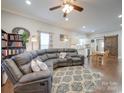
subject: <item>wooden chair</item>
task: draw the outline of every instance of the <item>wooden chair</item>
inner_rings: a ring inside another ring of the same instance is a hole
[[[97,55],[97,62],[102,63],[104,54],[100,53],[98,54]]]
[[[103,59],[106,60],[107,60],[109,56],[109,50],[107,50],[104,52]]]
[[[97,53],[98,52],[94,51],[92,53],[92,60],[95,61],[97,60]]]

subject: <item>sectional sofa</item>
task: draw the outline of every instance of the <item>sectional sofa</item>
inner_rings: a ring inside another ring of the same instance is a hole
[[[66,48],[60,49],[53,49],[37,50],[23,53],[15,56],[10,59],[6,59],[2,64],[3,67],[7,74],[9,78],[12,82],[14,86],[14,93],[51,93],[52,83],[52,71],[56,68],[65,66],[69,66],[82,65],[83,67],[84,61],[84,56],[78,55],[77,51],[76,49]],[[41,61],[47,64],[49,70],[36,72],[32,72],[31,67],[31,61],[36,59]],[[66,52],[66,54],[67,54],[65,58],[59,58],[59,56],[61,52]]]

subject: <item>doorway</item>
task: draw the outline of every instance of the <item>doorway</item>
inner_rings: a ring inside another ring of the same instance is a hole
[[[104,50],[104,39],[96,39],[96,51],[103,52]]]

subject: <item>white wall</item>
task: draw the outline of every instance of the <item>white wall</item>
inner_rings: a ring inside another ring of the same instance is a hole
[[[66,30],[55,26],[44,23],[40,21],[25,17],[21,16],[11,13],[4,11],[2,11],[1,14],[1,28],[7,32],[10,32],[11,33],[13,28],[16,27],[23,27],[29,30],[31,35],[32,37],[32,35],[36,35],[37,37],[37,31],[39,31],[52,32],[53,34],[53,47],[55,48],[64,47],[68,47],[72,46],[69,44],[75,44],[79,43],[79,39],[85,39],[86,43],[91,43],[89,42],[91,39],[97,38],[100,38],[104,36],[110,35],[114,35],[118,34],[119,35],[118,42],[119,43],[118,46],[119,58],[123,57],[122,56],[121,52],[122,50],[122,32],[120,31],[109,32],[94,34],[90,35],[87,39],[87,36],[83,34],[69,31]],[[59,38],[60,34],[64,34],[69,35],[69,37],[71,40],[67,42],[61,42]],[[27,50],[31,50],[32,46],[31,48],[31,42],[29,39],[29,43],[27,45]],[[35,43],[34,49],[38,49],[39,47],[39,42]],[[89,37],[89,40],[88,39]]]
[[[52,32],[53,34],[53,46],[54,48],[63,47],[70,47],[70,42],[61,42],[59,38],[60,34],[64,34],[69,35],[69,36],[71,40],[71,41],[75,41],[76,39],[76,43],[80,38],[86,38],[86,35],[81,34],[79,33],[68,31],[58,27],[44,23],[40,21],[25,17],[21,16],[11,13],[4,11],[2,11],[1,14],[1,19],[2,23],[1,26],[2,24],[1,28],[7,32],[10,32],[11,33],[13,28],[18,27],[23,27],[29,30],[32,37],[32,35],[34,35],[38,36],[37,30],[38,31]],[[29,39],[29,43],[27,45],[27,50],[31,50],[31,42]],[[38,45],[39,47],[39,42],[35,43],[34,49],[38,49],[39,48]]]
[[[89,36],[90,40],[93,39],[99,38],[103,38],[105,36],[118,35],[118,58],[122,58],[122,31],[114,31],[110,32],[107,32],[95,34],[93,34]],[[94,47],[94,46],[93,45],[93,47]]]

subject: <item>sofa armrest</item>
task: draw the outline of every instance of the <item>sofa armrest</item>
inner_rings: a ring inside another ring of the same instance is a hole
[[[44,71],[42,71],[30,73],[25,75],[20,78],[19,82],[22,83],[26,83],[34,81],[43,79],[48,78],[52,76],[50,71],[48,70]]]
[[[47,78],[38,80],[30,82],[24,83],[19,83],[19,82],[14,85],[14,93],[51,93],[52,84],[51,79],[51,77],[49,77]]]
[[[84,55],[77,55],[80,57],[83,59],[84,59]]]
[[[85,58],[84,55],[79,55],[79,56],[81,59],[84,66],[84,62]]]
[[[67,60],[71,60],[73,58],[70,56],[66,56]]]

